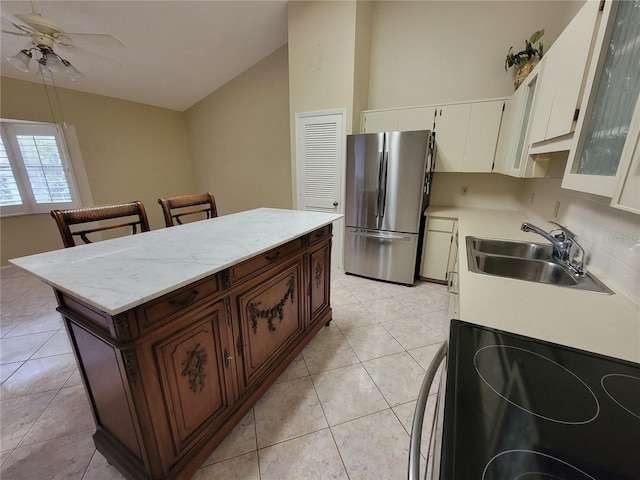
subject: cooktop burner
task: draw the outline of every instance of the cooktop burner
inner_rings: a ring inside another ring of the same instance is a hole
[[[640,480],[640,365],[560,345],[460,321],[452,320],[448,354],[440,476],[443,480]]]
[[[482,480],[595,480],[594,478],[570,464],[552,456],[539,452],[524,450],[513,450],[499,453],[489,461],[482,474]]]
[[[608,396],[618,405],[635,417],[640,419],[640,378],[618,374],[609,374],[602,377],[601,382],[602,387]]]
[[[598,401],[592,390],[575,374],[560,364],[542,355],[522,348],[505,345],[489,345],[478,350],[474,357],[474,366],[481,378],[495,393],[508,402],[526,412],[546,420],[569,424],[580,424],[590,422],[596,418],[600,409]],[[574,400],[571,401],[559,401],[559,396]]]

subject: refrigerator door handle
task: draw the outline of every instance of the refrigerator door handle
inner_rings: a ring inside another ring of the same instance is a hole
[[[382,175],[383,163],[383,151],[379,151],[379,158],[378,156],[379,163],[378,186],[377,191],[377,195],[375,207],[375,218],[378,219],[380,215],[380,197],[381,187],[380,189],[381,183],[380,185]],[[376,227],[379,227],[379,221],[377,221]]]
[[[388,169],[388,164],[389,154],[388,150],[384,152],[383,161],[383,171],[381,183],[381,198],[380,217],[384,217],[386,208],[387,185]]]

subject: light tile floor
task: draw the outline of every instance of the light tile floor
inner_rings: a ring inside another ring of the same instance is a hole
[[[300,479],[399,480],[406,478],[409,436],[415,403],[424,374],[439,345],[446,338],[448,297],[444,286],[419,281],[413,288],[354,277],[335,269],[332,273],[331,300],[334,320],[318,334],[195,474],[194,479],[241,480],[296,480]],[[94,432],[93,419],[69,343],[50,287],[15,267],[1,268],[0,377],[0,477],[4,480],[49,480],[54,479],[107,480],[124,478],[96,451],[91,437]],[[429,415],[434,413],[435,397],[433,389],[426,408]],[[427,437],[431,422],[426,418],[423,439]]]

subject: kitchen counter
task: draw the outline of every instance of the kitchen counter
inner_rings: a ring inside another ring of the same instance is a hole
[[[213,219],[114,239],[10,260],[14,264],[30,272],[55,288],[67,293],[111,315],[115,315],[222,270],[337,220],[342,215],[294,210],[259,208],[253,210],[217,217]]]
[[[427,209],[426,215],[458,219],[459,242],[458,259],[460,309],[459,318],[463,320],[585,350],[640,363],[640,307],[620,292],[610,295],[469,272],[465,237],[473,236],[545,243],[545,239],[535,234],[522,232],[520,228],[522,222],[530,220],[520,211],[433,206]],[[615,293],[615,286],[608,282],[606,276],[594,269],[589,270]]]

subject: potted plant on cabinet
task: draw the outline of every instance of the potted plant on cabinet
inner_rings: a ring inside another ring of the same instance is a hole
[[[544,33],[544,29],[533,33],[529,40],[525,39],[525,49],[517,53],[513,53],[513,45],[509,50],[505,60],[505,72],[511,67],[516,67],[514,82],[514,88],[516,89],[533,69],[543,55],[543,45],[540,39]]]

